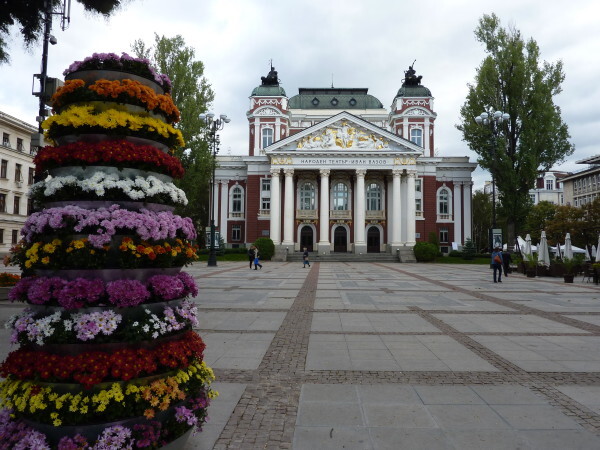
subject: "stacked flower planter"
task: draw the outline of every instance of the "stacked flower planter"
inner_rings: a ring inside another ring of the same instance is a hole
[[[186,297],[198,294],[194,279],[180,269],[196,259],[195,230],[190,219],[173,214],[174,206],[187,203],[186,195],[173,184],[173,178],[184,176],[181,164],[170,152],[184,143],[179,131],[171,125],[179,119],[179,112],[169,96],[170,82],[166,76],[157,75],[146,60],[111,54],[96,54],[67,68],[65,85],[53,96],[54,115],[45,121],[46,138],[57,145],[43,148],[35,158],[36,173],[41,180],[32,187],[31,195],[37,206],[22,230],[23,240],[14,250],[10,260],[22,267],[23,277],[10,293],[11,299],[28,303],[26,310],[9,320],[13,342],[21,345],[0,365],[0,374],[7,379],[0,384],[0,448],[177,448],[195,427],[201,429],[210,399],[217,394],[209,388],[214,374],[203,362],[204,343],[191,328],[197,324],[195,304]]]

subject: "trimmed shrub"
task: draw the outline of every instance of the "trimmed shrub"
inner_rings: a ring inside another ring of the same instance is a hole
[[[269,238],[258,238],[254,244],[259,250],[260,258],[264,260],[270,260],[275,253],[275,249],[273,241]]]
[[[414,247],[414,253],[417,261],[421,262],[425,262],[434,261],[439,252],[438,248],[434,244],[427,242],[417,242]]]

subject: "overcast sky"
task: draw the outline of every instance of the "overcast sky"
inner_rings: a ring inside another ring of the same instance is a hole
[[[533,37],[540,47],[541,59],[550,62],[563,61],[566,75],[562,93],[555,99],[568,126],[576,150],[570,161],[554,167],[570,171],[585,168],[572,162],[600,153],[600,56],[600,31],[597,0],[569,2],[554,0],[505,0],[500,2],[464,0],[417,2],[402,0],[317,0],[291,1],[261,0],[131,0],[109,19],[85,14],[81,5],[73,0],[70,28],[63,32],[55,19],[53,30],[59,44],[50,47],[48,74],[57,78],[74,60],[81,60],[95,52],[130,52],[131,44],[139,37],[149,44],[154,43],[154,33],[170,37],[180,34],[205,65],[205,76],[215,91],[214,112],[227,114],[232,120],[221,133],[222,153],[247,154],[248,128],[246,116],[249,95],[268,71],[271,57],[288,98],[298,93],[298,87],[329,87],[333,83],[335,87],[365,87],[389,109],[408,66],[416,59],[415,69],[435,98],[434,108],[437,113],[435,146],[441,156],[467,155],[475,162],[476,156],[463,141],[455,126],[459,121],[459,109],[466,97],[468,83],[472,83],[478,66],[485,56],[483,46],[474,39],[474,30],[483,14],[497,13],[504,26],[514,25],[526,38]],[[37,114],[37,99],[31,95],[32,75],[41,71],[41,43],[27,52],[14,28],[9,46],[11,64],[0,66],[0,110],[32,124]],[[481,188],[488,175],[479,169],[474,174],[475,188]]]

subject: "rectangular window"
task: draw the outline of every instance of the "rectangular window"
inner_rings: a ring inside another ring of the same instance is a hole
[[[6,147],[10,147],[9,133],[3,133],[2,145]]]
[[[553,190],[553,186],[554,186],[553,180],[549,179],[550,180],[546,180],[546,190]]]
[[[35,169],[33,168],[29,168],[28,171],[28,183],[29,185],[34,184],[35,180]]]
[[[4,229],[0,229],[0,244],[3,244],[4,242]]]
[[[535,200],[536,198],[535,194],[530,194],[530,197],[531,203],[535,204]]]
[[[262,147],[260,147],[264,149],[273,143],[273,129],[271,128],[264,128],[262,131]]]
[[[421,192],[422,188],[422,179],[415,179],[415,191],[417,192]]]
[[[416,199],[415,200],[415,209],[417,212],[421,212],[422,210],[422,199],[418,198]]]
[[[22,176],[22,165],[20,164],[16,164],[15,167],[15,181],[17,182],[21,182],[23,181]]]
[[[17,244],[18,242],[18,238],[19,230],[12,230],[12,244]]]
[[[28,217],[30,215],[34,212],[33,203],[33,199],[29,198],[28,197],[27,204],[27,213]]]
[[[240,241],[241,239],[241,225],[232,225],[232,241]]]
[[[0,194],[0,212],[6,212],[6,194]]]
[[[22,138],[17,138],[17,150],[22,152],[24,151],[24,147],[23,140]]]
[[[18,196],[14,196],[13,209],[13,213],[16,214],[20,214],[20,197]]]
[[[270,210],[270,194],[271,180],[269,179],[262,179],[261,182],[261,209],[264,210]]]
[[[448,243],[448,228],[444,227],[439,229],[439,238],[441,243]]]
[[[7,178],[8,162],[7,160],[1,160],[0,169],[0,178],[6,179]]]
[[[421,129],[417,128],[412,128],[410,132],[410,140],[417,145],[421,147],[423,146],[422,131]]]

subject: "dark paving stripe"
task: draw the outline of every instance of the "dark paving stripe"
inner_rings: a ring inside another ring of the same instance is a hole
[[[257,371],[252,372],[251,381],[235,381],[248,383],[246,388],[215,445],[214,449],[246,448],[250,449],[269,448],[291,448],[295,426],[301,386],[297,374],[304,372],[310,334],[315,297],[319,273],[319,263],[313,263],[302,286],[263,358]],[[230,381],[230,371],[216,371],[218,381]],[[238,372],[231,378],[247,380],[249,373]]]

